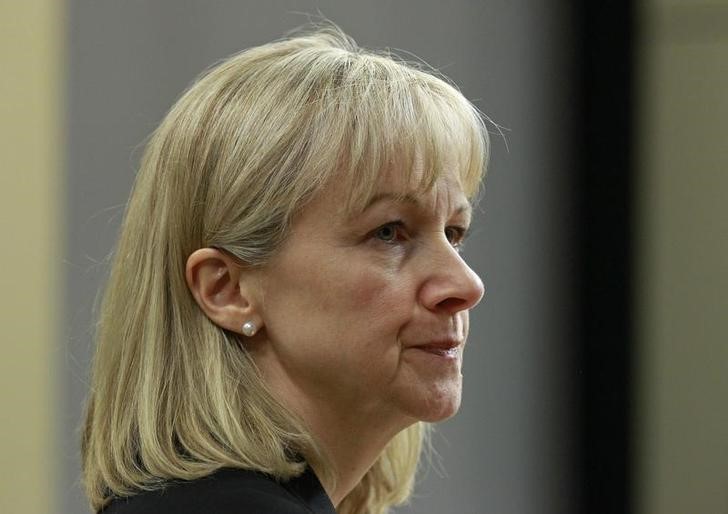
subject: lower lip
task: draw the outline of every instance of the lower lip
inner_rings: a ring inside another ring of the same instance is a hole
[[[439,348],[415,347],[413,348],[446,360],[456,360],[459,352],[457,347],[447,349]]]

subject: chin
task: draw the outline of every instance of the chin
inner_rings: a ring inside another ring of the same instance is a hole
[[[428,422],[432,423],[444,421],[451,418],[456,415],[459,409],[459,403],[454,406],[449,406],[446,408],[442,408],[436,411],[429,412],[427,415],[422,417],[420,421]]]
[[[428,397],[423,403],[414,417],[421,421],[434,423],[447,420],[457,414],[461,403],[461,392],[459,386],[456,391],[440,391]]]

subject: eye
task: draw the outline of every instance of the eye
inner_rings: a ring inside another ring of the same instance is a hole
[[[445,228],[445,236],[454,248],[462,248],[463,245],[467,237],[468,229],[464,227],[458,226],[449,226]]]
[[[383,242],[391,244],[395,243],[399,240],[404,238],[403,232],[404,224],[400,221],[394,221],[383,225],[376,229],[373,234],[373,237]]]

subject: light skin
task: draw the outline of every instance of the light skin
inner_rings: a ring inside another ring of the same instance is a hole
[[[329,184],[294,220],[290,236],[268,264],[256,271],[242,267],[226,254],[210,247],[195,251],[187,261],[187,281],[199,305],[211,319],[221,327],[241,334],[244,321],[253,321],[259,329],[255,336],[244,341],[275,397],[305,421],[333,463],[337,484],[323,484],[335,507],[355,487],[394,435],[416,421],[439,421],[454,415],[460,406],[462,352],[468,332],[468,311],[483,298],[483,283],[464,261],[458,249],[470,223],[471,208],[454,175],[444,172],[430,192],[416,192],[393,171],[385,176],[364,212],[354,216],[343,209],[343,185]]]

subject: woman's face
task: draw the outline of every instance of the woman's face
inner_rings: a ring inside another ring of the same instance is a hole
[[[260,366],[271,387],[286,399],[307,408],[328,409],[335,415],[391,416],[408,423],[415,420],[436,421],[452,416],[460,405],[462,353],[468,331],[468,310],[478,304],[484,292],[482,281],[465,263],[458,248],[470,223],[470,206],[454,176],[444,174],[429,193],[413,193],[394,172],[381,182],[364,213],[352,217],[342,208],[344,193],[336,183],[328,187],[294,220],[291,234],[279,252],[263,270],[263,318],[268,340],[264,349],[252,351],[261,358]],[[406,192],[403,202],[392,197]]]

